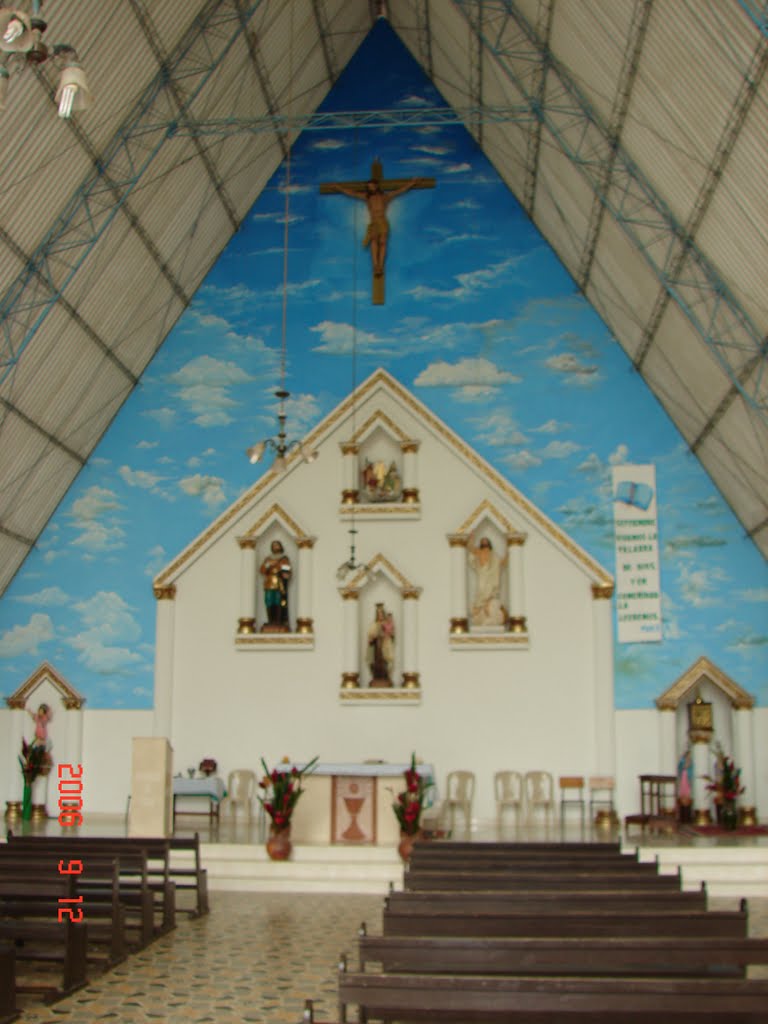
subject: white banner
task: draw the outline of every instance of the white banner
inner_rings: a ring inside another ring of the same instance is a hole
[[[613,499],[616,554],[616,595],[618,638],[619,643],[654,642],[662,640],[661,595],[658,550],[658,530],[655,473],[655,466],[620,465],[613,468]]]

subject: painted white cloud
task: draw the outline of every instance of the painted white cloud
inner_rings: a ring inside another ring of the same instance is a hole
[[[552,441],[541,450],[541,456],[546,459],[562,459],[568,457],[576,452],[580,450],[580,446],[574,442],[564,441]]]
[[[166,550],[163,546],[158,544],[149,550],[148,557],[144,572],[146,576],[153,577],[163,568],[167,560],[167,555]]]
[[[152,419],[162,428],[167,429],[172,425],[176,417],[176,410],[169,407],[163,407],[155,410],[148,410],[142,414]]]
[[[74,604],[74,609],[79,615],[84,628],[66,641],[78,653],[78,660],[90,670],[98,674],[109,674],[120,673],[142,662],[142,657],[136,652],[135,647],[141,636],[141,630],[131,608],[120,595],[112,591],[100,591],[88,599]]]
[[[232,422],[230,410],[239,404],[229,396],[229,388],[250,382],[254,379],[237,363],[217,359],[204,354],[190,361],[169,377],[170,382],[178,386],[177,395],[188,407],[196,424],[203,427],[224,426]]]
[[[342,141],[336,138],[325,138],[315,142],[309,147],[312,149],[322,151],[332,151],[344,148],[346,144]]]
[[[53,638],[54,632],[53,624],[49,616],[43,613],[33,613],[26,625],[16,625],[0,636],[0,657],[10,658],[22,655],[38,655],[40,646]]]
[[[77,522],[92,521],[105,514],[122,508],[116,493],[108,489],[95,485],[86,490],[83,495],[74,502],[69,516]]]
[[[414,385],[419,387],[482,385],[495,387],[508,383],[519,383],[521,378],[507,371],[501,370],[491,361],[482,357],[468,357],[453,363],[441,360],[432,363],[421,372],[414,381]]]
[[[458,283],[456,287],[442,290],[428,286],[419,285],[406,292],[418,300],[435,298],[456,299],[476,298],[479,291],[504,283],[506,277],[522,260],[523,256],[513,256],[499,262],[482,267],[472,271],[463,272],[454,276]]]
[[[395,348],[391,340],[388,341],[373,333],[354,328],[351,324],[326,320],[310,327],[310,331],[320,336],[320,344],[313,347],[313,351],[336,355],[346,355],[351,353],[353,349],[353,341],[358,352],[374,352],[391,353]]]
[[[521,449],[503,457],[502,462],[511,468],[517,470],[525,470],[539,466],[543,462],[540,458],[527,449]]]
[[[115,493],[109,489],[94,485],[76,500],[67,516],[75,530],[80,532],[71,545],[83,548],[90,553],[102,552],[123,546],[125,532],[115,521],[113,514],[122,507]]]
[[[465,173],[473,169],[470,164],[462,161],[462,163],[454,164],[444,168],[442,173],[449,174]]]
[[[768,602],[768,588],[752,588],[748,589],[743,589],[739,591],[739,597],[743,600],[751,602]]]
[[[92,554],[104,552],[124,547],[125,530],[116,525],[110,526],[100,522],[92,521],[82,525],[80,535],[72,541],[72,546],[80,547]]]
[[[552,356],[545,360],[545,366],[560,373],[573,377],[594,376],[597,372],[597,366],[583,363],[577,357],[570,353],[563,353],[563,354]]]
[[[69,604],[71,600],[70,595],[66,593],[63,589],[57,586],[46,587],[42,590],[35,593],[16,597],[16,601],[43,606],[65,606]]]
[[[137,443],[136,446],[139,449],[153,449],[158,447],[159,443],[160,442],[143,440]]]
[[[153,488],[165,478],[156,474],[141,470],[134,470],[126,465],[122,465],[118,471],[120,476],[128,486],[149,490]]]
[[[505,410],[499,410],[483,417],[476,417],[471,421],[477,429],[477,436],[480,441],[492,447],[522,446],[526,444],[528,440],[524,433],[519,428],[516,423]]]
[[[195,474],[180,480],[179,485],[183,492],[192,497],[201,498],[207,508],[213,509],[227,501],[223,486],[224,484],[223,478],[200,474]]]
[[[683,598],[687,603],[695,607],[714,606],[723,602],[723,590],[722,585],[726,579],[725,573],[718,568],[702,569],[695,569],[681,562],[679,575],[680,591]]]
[[[568,424],[559,422],[555,419],[550,419],[536,428],[530,428],[531,433],[555,434],[559,433],[568,428]]]
[[[629,455],[629,449],[627,445],[623,444],[619,444],[613,452],[608,456],[608,461],[611,466],[623,465],[627,462]]]

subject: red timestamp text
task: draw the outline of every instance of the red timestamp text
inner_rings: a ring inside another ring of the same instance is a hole
[[[83,772],[82,765],[65,764],[58,764],[58,784],[59,798],[58,803],[59,811],[58,822],[63,827],[74,827],[83,824],[83,802],[82,798],[83,784],[82,778]]]

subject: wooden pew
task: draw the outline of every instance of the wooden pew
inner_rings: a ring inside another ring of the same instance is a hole
[[[74,841],[90,843],[95,846],[117,843],[126,848],[146,849],[150,863],[150,869],[156,866],[162,866],[163,885],[172,882],[176,891],[191,891],[194,896],[194,905],[189,911],[181,907],[177,909],[198,916],[208,913],[209,907],[206,869],[202,866],[199,833],[195,833],[193,837],[173,837],[169,839],[146,837],[67,837]],[[49,842],[58,837],[20,837],[8,832],[9,843],[22,841],[32,843]]]
[[[16,982],[16,991],[40,994],[50,999],[59,998],[86,984],[87,924],[75,922],[65,914],[59,921],[59,908],[65,906],[76,908],[78,894],[75,876],[55,878],[0,878],[0,941],[12,942],[15,946],[17,963],[37,964],[46,968],[55,968],[55,976],[48,971],[45,977],[31,984]],[[58,984],[51,984],[52,977],[58,978]]]
[[[19,1015],[16,1004],[15,946],[10,941],[1,941],[0,946],[0,1024],[9,1024],[18,1019]]]
[[[720,937],[625,937],[534,938],[530,937],[484,938],[368,935],[363,924],[358,937],[359,970],[364,972],[369,964],[378,962],[385,973],[423,973],[533,975],[712,976],[746,977],[746,966],[768,963],[768,938],[724,939]]]
[[[632,891],[641,891],[649,894],[680,891],[681,881],[679,874],[659,875],[654,870],[632,873],[628,871],[612,872],[607,869],[599,871],[553,870],[511,870],[492,871],[479,868],[472,871],[411,869],[404,872],[404,888],[409,891],[426,890],[507,890],[534,891],[556,887],[565,892],[610,890],[627,892]],[[648,865],[652,870],[655,865]]]
[[[427,906],[406,902],[385,906],[383,913],[383,934],[388,935],[422,936],[571,937],[608,937],[622,935],[629,937],[665,937],[684,936],[719,937],[726,939],[747,937],[747,918],[746,901],[742,901],[742,908],[738,911],[716,911],[682,909],[671,905],[663,909],[654,910],[647,907],[603,909],[599,906],[585,909],[564,909],[555,904],[543,906],[536,903],[510,910],[503,906],[481,910],[435,905]]]
[[[509,977],[485,975],[404,974],[372,974],[339,971],[339,1018],[346,1023],[348,1006],[357,1005],[360,1020],[395,1020],[400,1024],[422,1024],[426,1021],[460,1022],[464,1024],[506,1024],[550,1021],[586,1024],[656,1024],[672,1022],[704,1024],[765,1024],[768,1001],[768,981],[703,978],[689,979],[542,977]]]
[[[176,901],[175,884],[170,877],[170,853],[167,840],[136,840],[132,838],[65,836],[16,836],[9,832],[8,849],[33,855],[46,851],[51,855],[71,859],[80,859],[84,864],[93,859],[118,857],[120,862],[120,877],[126,901],[143,911],[146,891],[150,893],[158,916],[157,928],[151,927],[148,935],[145,929],[141,934],[144,945],[156,935],[163,934],[175,928]]]
[[[526,910],[533,912],[538,909],[545,913],[560,910],[613,910],[631,914],[637,908],[662,912],[671,908],[704,911],[708,908],[704,884],[696,891],[664,893],[656,895],[635,891],[562,892],[556,888],[534,892],[501,890],[453,891],[393,891],[386,898],[383,906],[397,912],[402,907],[419,908],[422,912],[434,908],[460,913],[474,913]]]
[[[73,858],[66,851],[42,850],[20,852],[13,844],[0,847],[0,877],[54,878],[70,869],[81,868],[77,874],[78,890],[83,896],[83,908],[89,920],[89,960],[97,962],[104,957],[93,947],[98,943],[106,948],[106,966],[112,966],[127,956],[129,946],[135,949],[143,948],[154,938],[153,919],[153,897],[144,880],[144,887],[136,887],[133,872],[128,880],[121,878],[121,865],[118,857],[89,855],[85,858]]]

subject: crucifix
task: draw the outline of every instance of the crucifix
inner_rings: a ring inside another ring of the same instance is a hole
[[[321,183],[320,194],[342,194],[348,197],[361,200],[366,203],[369,215],[369,223],[362,245],[370,248],[373,274],[372,285],[372,304],[384,304],[385,282],[384,269],[389,231],[389,225],[386,214],[389,203],[398,196],[413,189],[430,189],[435,187],[435,178],[417,177],[409,179],[384,179],[381,160],[375,159],[372,164],[370,178],[366,181],[331,182]]]

